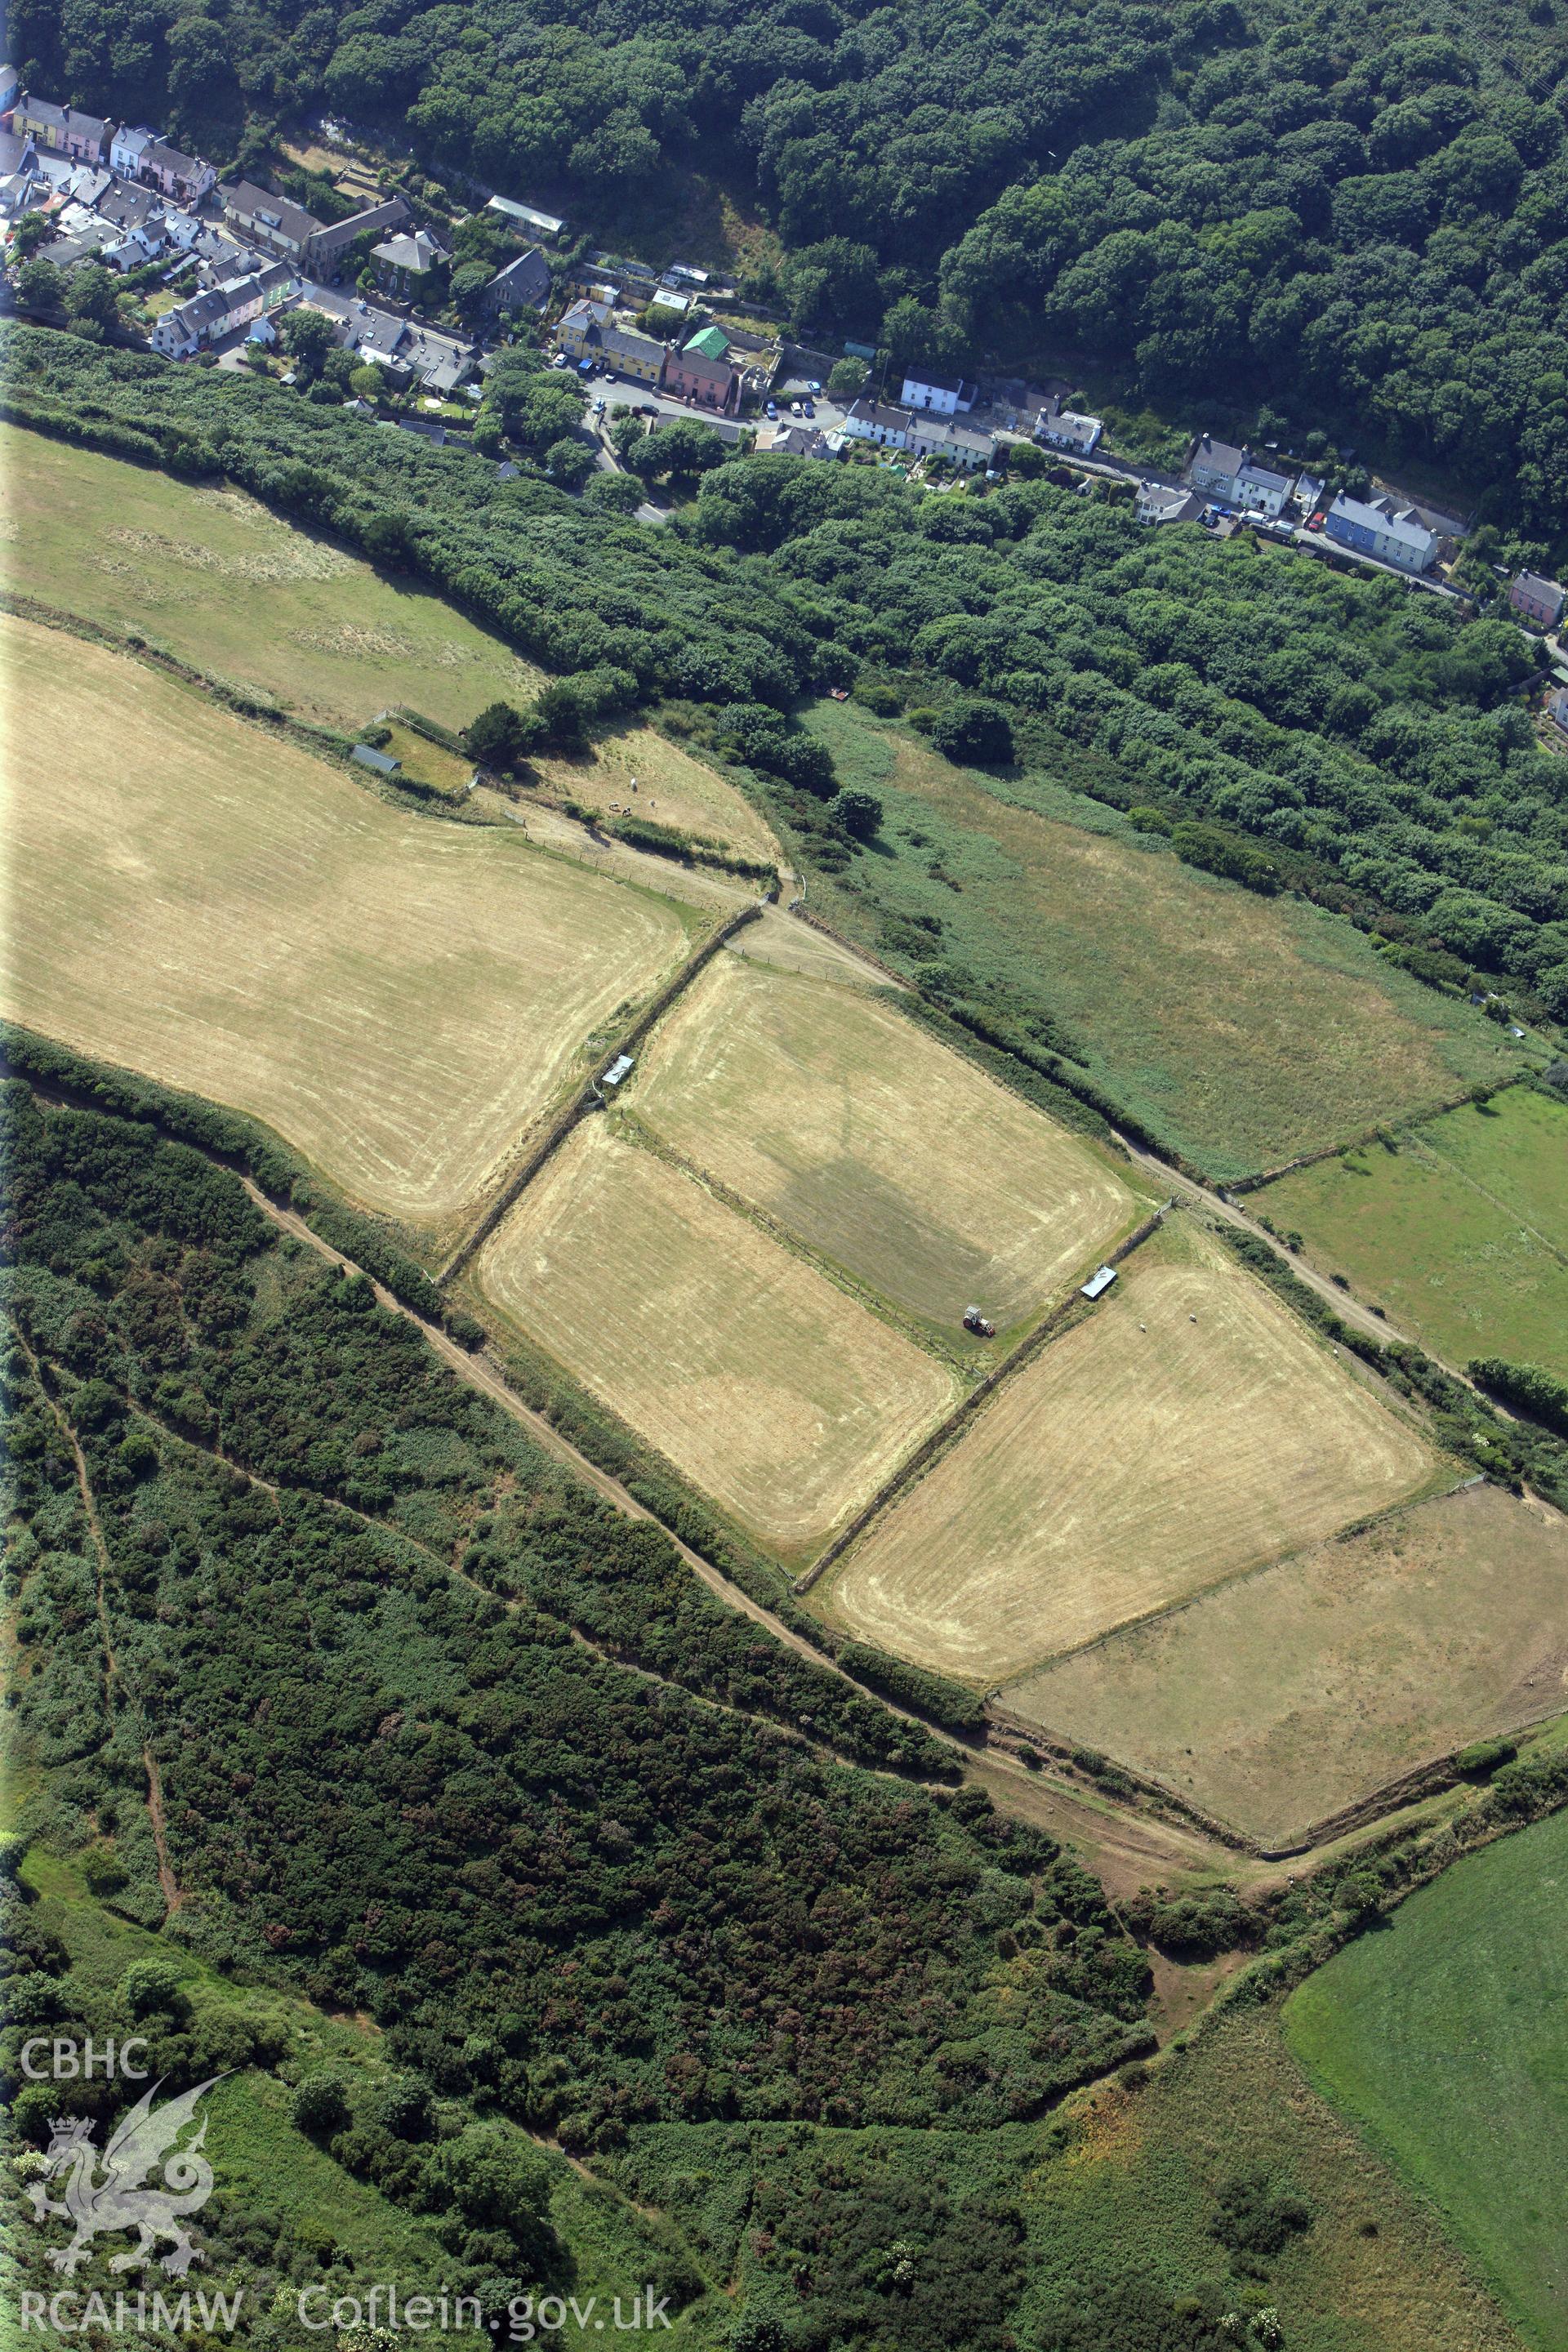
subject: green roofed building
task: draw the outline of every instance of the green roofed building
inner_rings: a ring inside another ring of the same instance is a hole
[[[720,361],[726,358],[730,350],[730,340],[718,326],[710,324],[691,338],[684,347],[686,351],[697,352],[713,361]]]

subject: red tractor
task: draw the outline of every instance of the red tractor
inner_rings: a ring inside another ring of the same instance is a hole
[[[995,1336],[995,1324],[984,1317],[977,1306],[967,1306],[962,1318],[963,1328],[974,1335],[987,1339]]]

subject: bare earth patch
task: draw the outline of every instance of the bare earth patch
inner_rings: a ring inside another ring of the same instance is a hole
[[[1411,1496],[1438,1469],[1433,1451],[1205,1234],[1178,1219],[1126,1262],[1122,1277],[1092,1316],[1052,1343],[998,1391],[955,1447],[868,1531],[819,1592],[826,1612],[858,1635],[919,1663],[986,1685],[1016,1678],[1034,1665]]]

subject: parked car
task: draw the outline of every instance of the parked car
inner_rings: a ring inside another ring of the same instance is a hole
[[[1308,520],[1306,527],[1310,531],[1319,532],[1322,531],[1324,525],[1324,520],[1321,514],[1313,514]]]
[[[802,402],[801,408],[805,417],[808,418],[815,418],[816,409],[813,400],[808,397]]]
[[[566,367],[569,363],[569,355],[563,351],[558,351],[554,355],[551,362],[552,366],[557,369]]]
[[[803,407],[799,399],[795,399],[790,403],[790,413],[792,416],[798,418],[803,415]]]
[[[772,398],[765,403],[765,415],[769,421],[777,421],[779,411],[776,404]]]
[[[820,382],[811,381],[807,386],[808,392],[814,395],[821,395],[824,387]]]

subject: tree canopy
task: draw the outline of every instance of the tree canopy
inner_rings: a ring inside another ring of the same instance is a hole
[[[588,207],[615,203],[724,152],[781,239],[786,258],[755,288],[782,297],[797,329],[881,340],[897,362],[1077,352],[1111,362],[1143,393],[1243,417],[1263,402],[1300,426],[1325,425],[1491,488],[1496,505],[1555,541],[1568,506],[1568,374],[1562,357],[1568,272],[1567,40],[1547,0],[1494,0],[1440,28],[1413,5],[1330,0],[1305,23],[1273,1],[1091,0],[1064,15],[1019,0],[956,14],[931,0],[869,13],[837,0],[639,0],[635,9],[588,0],[565,17],[543,1],[248,2],[243,8],[147,11],[121,0],[92,11],[15,0],[12,45],[34,84],[103,111],[164,121],[215,152],[310,104],[411,137],[428,159],[522,194],[560,184]]]

